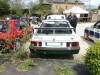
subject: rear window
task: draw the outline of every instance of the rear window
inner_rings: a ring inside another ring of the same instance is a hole
[[[17,29],[19,30],[24,28],[25,26],[26,28],[25,22],[23,21],[15,21],[14,23]]]
[[[0,21],[0,32],[7,32],[8,28],[9,21]]]
[[[48,27],[46,28],[50,27],[50,28],[54,27],[61,28],[70,27],[68,23],[65,21],[61,22],[55,21],[56,22],[52,21],[48,22],[50,21],[42,23],[41,27],[46,27],[44,28]],[[71,34],[72,33],[72,29],[58,29],[60,30],[55,30],[55,34]],[[54,31],[52,30],[47,30],[41,29],[40,31],[39,29],[37,33],[40,34],[53,34]]]

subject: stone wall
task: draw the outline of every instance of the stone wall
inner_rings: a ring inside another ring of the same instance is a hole
[[[98,14],[100,14],[100,8],[98,11]]]
[[[92,21],[97,21],[98,14],[93,14],[92,17]]]
[[[83,7],[85,5],[83,4],[71,4],[59,3],[52,3],[51,10],[51,12],[55,14],[60,12],[58,12],[60,6],[65,10],[68,10],[74,7],[74,6]],[[66,8],[67,6],[67,9]]]

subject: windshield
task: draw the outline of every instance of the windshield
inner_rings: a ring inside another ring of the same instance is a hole
[[[0,21],[0,32],[7,32],[8,26],[9,21]]]
[[[50,27],[50,28],[54,27],[61,28],[70,27],[68,23],[65,21],[61,22],[55,21],[52,22],[50,21],[46,22],[43,22],[41,26],[41,29],[43,27],[47,28],[45,27]],[[54,30],[55,32],[55,34],[71,34],[72,33],[72,29],[63,29],[49,30],[39,29],[37,33],[40,34],[53,34]]]

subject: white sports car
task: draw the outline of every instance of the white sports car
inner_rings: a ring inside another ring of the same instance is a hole
[[[80,49],[79,42],[77,36],[74,31],[73,29],[74,29],[66,19],[61,19],[63,20],[59,19],[53,19],[55,20],[51,19],[53,20],[47,19],[49,20],[43,20],[43,21],[40,27],[35,28],[33,29],[37,29],[36,33],[32,35],[34,36],[32,37],[31,41],[31,44],[29,48],[30,48],[30,52],[33,53],[49,54],[78,54]]]

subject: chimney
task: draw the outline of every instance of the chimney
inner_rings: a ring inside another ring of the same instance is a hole
[[[75,2],[78,6],[78,1],[77,0]]]
[[[65,3],[68,4],[68,0],[64,0]]]

